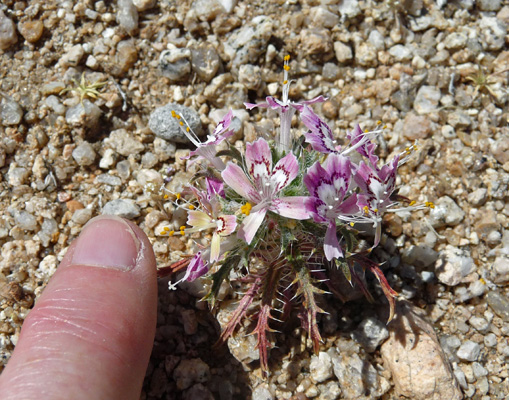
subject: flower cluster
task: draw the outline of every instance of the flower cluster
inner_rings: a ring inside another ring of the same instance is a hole
[[[173,113],[196,148],[189,157],[197,156],[205,161],[203,169],[190,187],[174,196],[177,206],[187,209],[187,225],[179,228],[182,235],[200,232],[211,234],[210,245],[190,257],[170,266],[171,273],[185,270],[184,276],[170,286],[173,290],[179,282],[194,280],[208,273],[213,282],[207,299],[214,303],[222,283],[236,279],[245,286],[245,292],[220,340],[225,340],[233,333],[243,318],[256,309],[255,317],[261,368],[267,372],[270,325],[276,313],[288,314],[291,305],[299,307],[302,326],[308,333],[317,351],[321,338],[317,326],[317,314],[323,312],[317,304],[316,296],[325,293],[325,287],[330,284],[327,271],[340,268],[350,283],[360,285],[363,292],[368,293],[363,280],[358,274],[359,268],[375,273],[390,304],[390,319],[393,315],[395,294],[377,265],[368,258],[369,251],[361,252],[355,247],[359,224],[372,224],[375,232],[373,248],[380,242],[383,215],[388,212],[433,207],[432,203],[417,205],[396,193],[396,177],[398,166],[405,162],[416,145],[411,146],[384,165],[375,154],[376,146],[374,139],[384,130],[380,122],[374,131],[364,131],[358,126],[341,141],[333,135],[332,130],[311,108],[310,104],[326,101],[323,97],[297,103],[289,100],[289,55],[284,60],[284,75],[282,100],[268,96],[263,104],[246,104],[246,108],[268,107],[279,112],[281,122],[279,131],[273,140],[258,139],[245,145],[244,155],[231,145],[229,150],[218,151],[217,146],[231,135],[232,111],[228,112],[205,142],[200,142],[179,114]],[[297,112],[307,130],[298,138],[291,134],[292,116]],[[166,230],[161,234],[174,235],[175,231]]]

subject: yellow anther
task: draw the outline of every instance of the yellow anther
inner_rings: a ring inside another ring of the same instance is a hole
[[[365,214],[369,214],[369,210],[368,206],[364,206],[363,209],[363,210]]]
[[[248,202],[240,208],[241,212],[247,216],[249,215],[252,208],[252,205]]]
[[[163,229],[163,231],[168,232],[169,231],[169,227],[165,226]]]
[[[380,121],[379,119],[376,123],[377,125],[381,125],[382,123],[381,119]]]
[[[180,233],[183,237],[185,235],[185,231],[183,230],[181,230]]]
[[[168,199],[169,198],[168,194],[166,194],[163,196],[164,199]]]
[[[164,235],[168,232],[165,231],[163,231],[159,233],[161,234],[159,235]]]
[[[409,206],[412,206],[416,204],[416,202],[417,201],[413,200],[409,203]]]
[[[185,230],[186,226],[180,226],[180,230],[183,231],[181,230]]]
[[[366,133],[369,133],[369,130],[367,129],[366,128],[364,132]]]
[[[288,84],[288,80],[284,80],[283,83],[284,85]]]
[[[177,193],[176,196],[177,200],[180,200],[181,198],[181,193]]]
[[[382,129],[387,129],[387,125],[384,125]]]
[[[375,213],[378,213],[379,210],[376,208],[373,210]]]
[[[186,132],[190,132],[190,127],[188,127],[190,126],[186,127]]]
[[[354,222],[351,222],[349,223],[352,228],[355,224],[354,223]]]
[[[175,233],[174,229],[173,231],[172,229],[168,234],[170,235],[168,236],[173,236]]]
[[[284,65],[283,67],[285,71],[289,71],[290,70],[290,66],[288,65]]]
[[[171,112],[172,117],[176,118],[177,116],[176,112],[173,110]]]
[[[178,114],[176,114],[176,117],[179,121],[181,118],[182,117]]]
[[[426,207],[428,207],[432,209],[436,208],[435,207],[434,203],[432,202],[427,202],[425,203]]]
[[[179,122],[180,126],[183,126],[185,124],[181,121]]]
[[[484,278],[483,280],[482,276],[479,280],[483,285],[486,285],[486,282]]]
[[[296,220],[289,219],[286,223],[286,227],[287,227],[292,230],[296,228],[297,227],[297,223]]]
[[[189,204],[189,209],[192,210],[196,209],[195,208],[195,206],[191,204],[190,206]]]
[[[284,61],[289,61],[290,59],[290,55],[285,55],[284,57]]]

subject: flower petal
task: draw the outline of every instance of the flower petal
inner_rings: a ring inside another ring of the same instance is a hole
[[[304,134],[306,142],[310,143],[314,150],[324,153],[332,153],[336,152],[337,142],[334,138],[331,130],[328,125],[324,122],[308,107],[304,106],[301,113],[302,122],[311,130]]]
[[[208,263],[204,263],[203,259],[201,257],[201,252],[198,252],[193,258],[187,268],[185,276],[182,280],[193,281],[198,278],[204,275],[208,270]]]
[[[244,103],[244,107],[245,105],[246,109],[251,110],[258,107],[263,108],[268,108],[269,106],[266,101],[261,103]]]
[[[237,236],[247,242],[247,244],[250,244],[263,221],[267,212],[267,208],[263,208],[259,210],[251,213],[246,217],[240,226],[238,231]]]
[[[203,211],[195,210],[189,210],[188,213],[187,224],[193,227],[204,229],[210,228],[216,225],[212,222],[212,218]]]
[[[243,197],[255,203],[258,203],[259,198],[252,184],[247,177],[243,170],[237,165],[229,162],[227,166],[223,171],[221,175],[225,183],[230,187],[237,193]]]
[[[299,170],[297,159],[293,153],[289,153],[284,157],[278,161],[278,162],[275,166],[270,179],[270,184],[274,191],[273,194],[278,192],[287,186],[295,179],[298,174]]]
[[[220,253],[220,237],[218,233],[214,231],[210,245],[210,262],[212,263],[218,260]]]
[[[246,144],[245,158],[247,170],[255,183],[256,188],[259,190],[264,190],[266,186],[270,185],[269,181],[272,168],[272,155],[268,143],[263,139],[259,139],[254,142]]]
[[[273,200],[270,210],[284,217],[293,219],[302,220],[310,218],[311,214],[306,204],[308,197],[302,196],[294,196],[290,197],[283,197]]]
[[[234,232],[237,226],[236,217],[235,215],[222,215],[217,218],[217,227],[216,231],[222,236],[227,236]]]
[[[351,178],[351,164],[350,159],[344,156],[337,154],[330,154],[323,165],[331,179],[336,192],[336,197],[342,200],[349,187]]]
[[[324,252],[326,257],[329,262],[334,258],[338,258],[343,257],[343,252],[339,244],[337,237],[336,226],[335,222],[331,222],[328,226],[325,237],[324,244]]]

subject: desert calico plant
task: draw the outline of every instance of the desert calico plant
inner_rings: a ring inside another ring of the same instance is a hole
[[[396,293],[390,286],[378,266],[366,256],[369,251],[357,252],[357,224],[372,224],[375,229],[374,248],[380,242],[383,213],[434,206],[430,203],[418,205],[398,195],[395,186],[398,166],[405,162],[415,146],[411,146],[386,164],[382,164],[375,154],[376,146],[374,140],[382,131],[381,123],[375,131],[364,131],[358,126],[346,135],[345,146],[340,145],[327,124],[309,108],[311,104],[325,101],[322,96],[309,101],[295,102],[289,100],[289,55],[284,60],[284,80],[281,100],[270,96],[261,104],[246,104],[246,108],[265,107],[278,111],[281,121],[279,131],[274,140],[259,139],[246,144],[244,153],[231,146],[226,150],[218,151],[217,146],[231,135],[232,110],[228,113],[204,143],[193,133],[181,115],[173,113],[187,136],[196,147],[189,155],[203,160],[203,167],[189,186],[180,193],[172,194],[176,205],[187,210],[187,225],[176,232],[165,228],[164,235],[185,235],[198,232],[212,233],[210,244],[191,256],[169,266],[166,270],[183,273],[179,280],[169,284],[172,290],[182,281],[192,281],[204,275],[210,275],[212,285],[206,299],[215,305],[222,283],[236,280],[243,294],[219,341],[227,340],[246,316],[254,320],[261,366],[264,372],[268,372],[268,351],[272,320],[285,320],[292,307],[298,307],[302,326],[307,331],[317,352],[321,338],[317,324],[317,314],[324,312],[318,305],[316,297],[334,290],[328,276],[330,269],[340,269],[350,284],[359,286],[370,297],[358,270],[370,271],[376,276],[390,305],[390,320],[393,316]],[[308,130],[298,139],[291,134],[291,119],[298,112],[302,122]]]

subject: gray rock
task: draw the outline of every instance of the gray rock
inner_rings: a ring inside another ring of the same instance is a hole
[[[70,67],[70,66],[74,67],[78,66],[78,65],[85,54],[82,44],[76,44],[69,49],[62,57],[59,62],[63,67]]]
[[[330,355],[333,365],[333,369],[338,381],[339,385],[342,389],[342,398],[347,399],[363,399],[378,398],[389,390],[390,386],[386,379],[379,375],[373,365],[367,361],[361,359],[357,353],[346,351],[339,351],[335,348],[331,348],[326,352]],[[369,392],[369,396],[365,395]]]
[[[485,318],[478,316],[473,315],[469,320],[469,323],[472,327],[478,331],[483,334],[487,333],[490,327],[490,322],[485,319]]]
[[[21,106],[15,101],[9,97],[3,95],[0,104],[0,117],[1,123],[5,126],[17,125],[21,122],[23,115],[23,110]]]
[[[175,157],[176,148],[175,144],[167,141],[160,138],[155,138],[153,143],[154,147],[154,151],[160,162],[161,161],[165,161],[170,158]]]
[[[509,161],[509,137],[503,135],[502,137],[493,142],[490,146],[490,150],[495,158],[500,164],[504,164]]]
[[[330,63],[325,63],[322,70],[322,75],[324,80],[331,82],[333,82],[339,78],[340,74],[340,69],[336,64],[332,63],[328,62]]]
[[[336,14],[330,11],[324,6],[317,6],[311,8],[310,13],[311,22],[314,27],[323,28],[331,28],[339,23],[339,16]]]
[[[124,218],[131,219],[138,217],[140,214],[140,210],[133,200],[127,199],[117,199],[106,203],[102,210],[102,214],[112,215],[116,215]]]
[[[17,167],[13,162],[9,168],[7,181],[10,186],[15,187],[25,184],[26,181],[30,174],[30,170],[26,168],[22,167]]]
[[[64,115],[66,111],[66,107],[61,103],[59,98],[58,97],[54,95],[49,95],[45,100],[45,104],[50,108],[58,115]]]
[[[192,387],[185,391],[182,397],[182,400],[214,400],[214,397],[212,393],[207,387],[200,383],[196,383]]]
[[[447,248],[439,253],[439,258],[435,265],[435,273],[439,281],[449,286],[455,286],[462,282],[469,274],[475,270],[475,265],[474,261],[467,250],[463,250],[447,244]]]
[[[426,268],[434,264],[438,257],[438,253],[428,246],[420,245],[417,246],[413,245],[403,251],[402,256],[402,261],[408,264],[413,265],[419,268]]]
[[[1,9],[0,11],[0,50],[6,50],[17,42],[17,38],[16,29],[14,24],[12,20],[7,17]]]
[[[436,111],[438,106],[441,95],[440,89],[432,86],[422,86],[417,93],[414,103],[414,109],[420,114],[425,114],[430,113]]]
[[[186,309],[181,311],[181,313],[182,323],[184,328],[184,332],[188,335],[192,335],[196,333],[197,331],[198,326],[198,322],[196,316],[196,312],[192,309]]]
[[[501,0],[477,0],[476,3],[481,11],[498,11],[501,7]]]
[[[92,209],[88,208],[82,208],[84,209],[79,209],[74,212],[72,217],[71,220],[75,223],[79,225],[84,225],[91,219],[92,215]]]
[[[494,262],[491,271],[492,279],[494,283],[499,284],[504,284],[509,283],[509,256],[502,255],[497,257]]]
[[[479,24],[479,30],[481,39],[485,44],[488,50],[496,51],[502,49],[505,45],[505,36],[507,33],[507,29],[506,25],[495,17],[491,17],[483,14],[481,14],[481,20]]]
[[[475,377],[478,379],[488,375],[488,370],[482,366],[479,362],[473,362],[472,365],[472,369]]]
[[[344,19],[354,18],[355,17],[361,13],[361,11],[358,0],[343,0],[342,2],[341,0],[339,7],[339,11],[341,15]]]
[[[178,120],[172,117],[171,111],[174,111],[183,117],[193,132],[198,135],[201,135],[202,131],[201,126],[201,121],[198,113],[192,109],[174,103],[170,103],[162,107],[155,109],[151,114],[149,118],[149,127],[155,135],[163,139],[179,143],[189,143],[188,139],[182,130]]]
[[[457,355],[460,360],[467,361],[471,361],[469,362],[475,361],[478,359],[480,352],[480,345],[472,341],[469,340],[467,341],[461,345],[457,352]]]
[[[96,158],[96,154],[91,144],[85,141],[81,143],[73,150],[72,155],[76,162],[81,166],[87,166],[93,164]]]
[[[126,157],[132,154],[137,154],[144,150],[144,145],[139,141],[132,137],[132,135],[126,130],[122,128],[111,132],[108,138],[104,140],[105,144],[111,147],[118,153]]]
[[[58,224],[54,218],[45,218],[41,226],[41,230],[37,234],[42,243],[45,247],[49,246],[50,242],[54,237],[54,236],[59,230]]]
[[[374,46],[377,50],[384,50],[385,48],[385,42],[384,37],[377,29],[373,29],[370,33],[368,37],[368,42]]]
[[[479,188],[475,190],[475,191],[468,194],[467,199],[469,203],[475,206],[480,206],[484,204],[486,202],[487,198],[487,189],[485,188]]]
[[[465,128],[471,125],[471,118],[465,112],[458,110],[449,114],[447,120],[448,124],[455,128]]]
[[[103,155],[99,163],[99,167],[103,169],[109,169],[114,166],[116,159],[115,154],[115,150],[109,148],[105,150]]]
[[[173,378],[175,381],[178,389],[182,390],[186,389],[195,383],[202,383],[207,382],[210,378],[210,371],[209,366],[205,363],[199,358],[193,358],[195,359],[182,360],[178,366],[175,369],[173,373]]]
[[[435,207],[430,210],[430,221],[431,225],[435,228],[439,228],[445,226],[456,226],[464,219],[465,213],[454,201],[454,200],[447,196],[443,196],[435,203]]]
[[[412,59],[413,55],[411,50],[405,46],[400,44],[396,44],[398,45],[392,46],[389,50],[389,54],[390,54],[394,57],[396,61],[401,62],[408,61]]]
[[[138,27],[138,11],[134,4],[133,4],[132,0],[117,0],[117,10],[116,21],[129,35],[133,35]]]
[[[141,162],[143,167],[149,169],[153,167],[157,164],[158,160],[157,156],[153,153],[151,152],[147,152],[143,154]]]
[[[313,381],[317,383],[325,381],[333,376],[332,362],[331,358],[329,354],[325,352],[321,352],[317,355],[312,355],[309,369],[310,367],[310,374]]]
[[[75,127],[79,126],[87,128],[92,129],[97,127],[102,113],[101,109],[93,103],[88,100],[89,99],[84,99],[82,103],[81,102],[74,106],[68,109],[65,115],[66,120],[68,124]]]
[[[487,347],[495,347],[497,344],[497,338],[495,334],[491,333],[488,333],[484,338],[484,345]]]
[[[18,227],[19,226],[22,230],[34,231],[36,230],[38,226],[36,218],[30,213],[26,211],[21,211],[15,214],[15,221]]]
[[[464,48],[467,43],[468,37],[464,33],[460,32],[452,32],[445,38],[444,43],[445,47],[448,49],[457,49]]]
[[[252,90],[256,90],[260,87],[262,82],[261,67],[249,64],[239,66],[238,79],[239,83],[243,84],[247,89]]]
[[[218,71],[221,65],[221,60],[214,46],[208,43],[202,43],[196,48],[191,49],[191,66],[193,71],[204,81],[208,83],[214,78]]]
[[[218,15],[225,13],[225,9],[219,0],[195,0],[192,5],[192,9],[196,14],[199,20],[208,22],[212,21],[217,18]]]
[[[273,394],[269,388],[267,384],[259,384],[253,391],[252,396],[252,400],[274,400],[275,398]]]
[[[459,400],[463,398],[461,391],[457,383],[446,356],[441,347],[432,325],[424,318],[424,312],[409,303],[400,301],[397,306],[396,316],[389,325],[390,334],[389,339],[381,346],[381,354],[385,365],[391,372],[395,387],[395,395],[408,397],[414,400]]]
[[[191,51],[188,49],[175,48],[175,49],[166,50],[161,53],[159,60],[159,67],[163,76],[167,77],[173,82],[177,82],[188,76],[191,71],[191,64],[190,60],[191,56]]]
[[[355,58],[357,62],[362,66],[369,67],[373,67],[377,66],[377,50],[371,43],[367,42],[360,42],[355,49]]]
[[[130,169],[130,164],[128,160],[124,160],[117,163],[116,168],[118,173],[121,178],[121,179],[125,180],[129,178],[131,170]]]
[[[333,47],[334,45],[334,50],[336,58],[340,63],[345,63],[352,59],[353,55],[351,47],[344,43],[339,41],[335,41]]]
[[[300,35],[300,45],[299,47],[304,56],[319,56],[328,61],[332,56],[331,52],[333,48],[331,37],[329,30],[325,29],[314,28],[312,29],[305,29],[301,30]]]
[[[132,0],[133,5],[134,5],[139,12],[145,11],[152,8],[156,5],[157,1],[158,0]]]
[[[96,177],[94,181],[94,183],[99,184],[104,184],[112,186],[117,186],[121,185],[122,182],[120,178],[116,176],[109,174],[105,173],[107,174],[101,174]]]
[[[386,325],[377,319],[372,317],[369,317],[361,322],[359,326],[352,335],[354,339],[362,345],[368,353],[374,352],[379,345],[389,337],[389,333]]]

